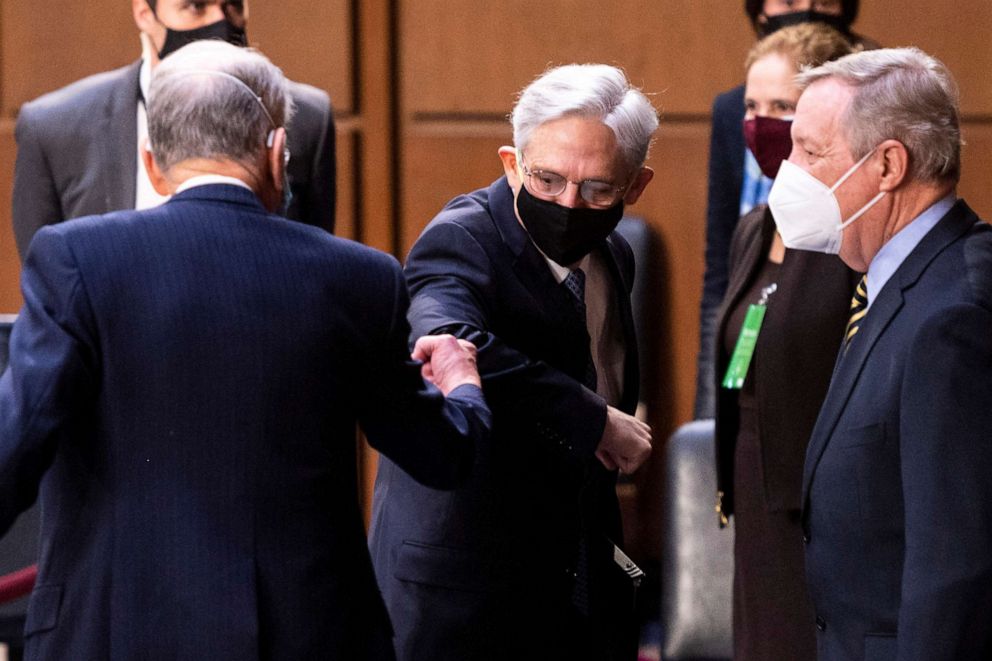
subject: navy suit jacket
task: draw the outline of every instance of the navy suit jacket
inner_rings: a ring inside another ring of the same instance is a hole
[[[119,212],[43,228],[34,238],[23,269],[24,308],[12,331],[9,367],[0,379],[0,534],[41,494],[42,526],[38,581],[29,604],[25,634],[27,659],[392,659],[389,622],[374,581],[358,499],[355,424],[360,423],[371,444],[428,485],[450,488],[471,464],[472,446],[464,437],[484,434],[489,414],[477,388],[463,385],[446,398],[423,382],[408,353],[407,290],[398,262],[388,255],[267,213],[252,192],[236,186],[214,185],[191,188],[154,210]]]
[[[31,239],[40,227],[84,216],[134,208],[136,197],[137,159],[137,112],[141,60],[119,69],[90,76],[23,105],[16,124],[17,153],[13,195],[13,225],[19,253],[23,258]],[[291,155],[287,172],[294,197],[286,216],[333,232],[335,215],[335,128],[328,94],[311,86],[291,82],[289,89],[297,110],[287,129],[287,142]]]
[[[483,387],[495,418],[492,439],[479,448],[470,481],[448,494],[419,485],[390,460],[380,462],[376,484],[370,541],[380,586],[395,624],[397,656],[407,661],[560,658],[571,594],[571,575],[582,529],[622,544],[614,474],[604,470],[593,455],[605,426],[606,402],[580,384],[590,355],[588,334],[566,290],[556,283],[546,261],[515,218],[512,191],[504,177],[487,188],[453,199],[428,226],[411,251],[405,268],[412,295],[410,318],[415,335],[449,330],[476,342]],[[626,349],[622,409],[632,413],[637,403],[638,369],[629,296],[633,273],[631,249],[616,232],[599,249],[610,272],[613,296],[622,324]],[[598,593],[590,596],[598,616],[632,620],[630,602],[620,603]],[[597,555],[593,560],[597,572],[616,570],[611,557]]]
[[[961,200],[920,242],[874,299],[846,354],[840,357],[807,450],[803,487],[807,576],[818,624],[818,658],[822,661],[859,660],[975,660],[992,658],[992,365],[992,228],[982,222]]]

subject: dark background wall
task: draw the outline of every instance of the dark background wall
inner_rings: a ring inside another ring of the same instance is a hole
[[[452,196],[485,185],[501,173],[495,150],[511,140],[506,117],[519,90],[550,64],[597,61],[621,65],[662,111],[662,125],[649,163],[658,174],[632,212],[646,218],[660,241],[660,266],[653,277],[654,331],[648,339],[659,380],[647,397],[649,417],[659,441],[691,416],[697,335],[697,312],[703,268],[705,196],[710,104],[715,94],[743,80],[742,61],[754,37],[738,0],[564,0],[483,2],[476,0],[251,0],[249,38],[293,78],[322,87],[330,93],[338,116],[338,233],[403,256],[434,213]],[[0,312],[15,312],[19,306],[18,262],[10,228],[10,194],[15,153],[13,130],[18,107],[25,101],[88,74],[124,65],[138,58],[140,47],[127,0],[88,0],[72,4],[3,0],[0,10]],[[916,45],[945,61],[961,84],[966,146],[961,194],[986,218],[992,218],[992,6],[988,0],[865,0],[856,29],[887,45]],[[640,555],[654,556],[659,542],[656,511],[659,468],[655,460],[622,489],[627,525]],[[371,476],[375,459],[370,454],[363,470]]]

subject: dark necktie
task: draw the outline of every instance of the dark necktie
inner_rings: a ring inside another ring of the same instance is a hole
[[[851,308],[849,320],[845,330],[844,349],[846,351],[853,338],[858,332],[860,324],[867,312],[867,306],[868,302],[867,293],[867,274],[865,274],[859,282],[856,288],[851,304]]]
[[[573,269],[562,283],[571,295],[571,299],[576,310],[583,322],[583,326],[586,327],[585,281],[585,273],[580,269]],[[596,391],[597,385],[597,375],[590,351],[589,359],[585,367],[582,383],[591,390]]]

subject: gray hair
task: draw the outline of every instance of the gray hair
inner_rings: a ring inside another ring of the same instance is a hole
[[[252,49],[242,48],[217,40],[200,40],[183,47],[163,60],[154,71],[147,104],[149,137],[156,163],[166,171],[178,163],[192,158],[225,159],[249,166],[256,162],[266,143],[269,132],[286,124],[292,116],[293,106],[284,74],[262,54]]]
[[[833,77],[854,89],[853,97],[841,120],[854,159],[858,160],[886,139],[896,139],[905,146],[909,154],[909,175],[917,180],[930,182],[957,181],[960,177],[960,154],[962,143],[959,122],[959,92],[953,77],[941,62],[916,48],[897,48],[872,50],[853,54],[804,72],[797,77],[798,84],[803,89],[820,80]]]
[[[653,135],[659,124],[657,112],[643,93],[632,86],[622,71],[615,67],[599,64],[571,64],[550,69],[531,83],[522,91],[510,117],[514,133],[514,144],[520,151],[526,147],[534,130],[543,124],[569,116],[598,118],[614,132],[626,165],[632,168],[641,166],[646,159]]]

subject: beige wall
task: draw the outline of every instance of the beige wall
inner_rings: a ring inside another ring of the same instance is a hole
[[[403,256],[422,228],[449,197],[484,185],[501,174],[495,150],[510,140],[506,119],[516,92],[549,64],[598,61],[622,65],[664,114],[650,164],[658,175],[633,211],[647,219],[661,240],[663,263],[654,286],[661,324],[652,337],[661,385],[648,396],[651,420],[659,440],[691,415],[697,338],[697,312],[702,280],[709,107],[715,94],[740,82],[742,59],[753,38],[738,0],[620,0],[610,3],[588,0],[518,1],[423,0],[399,2],[382,0],[252,0],[249,37],[292,77],[329,90],[339,118],[339,233]],[[17,309],[17,259],[10,231],[9,204],[14,154],[13,121],[22,102],[90,73],[126,64],[138,56],[138,43],[127,0],[89,0],[85,3],[40,3],[5,0],[0,8],[0,313]],[[944,59],[961,83],[967,145],[961,193],[981,215],[992,219],[992,55],[992,4],[985,0],[938,3],[927,0],[865,0],[857,29],[887,45],[916,45]],[[644,554],[652,555],[657,545],[657,462],[640,473],[625,498],[629,527]]]

